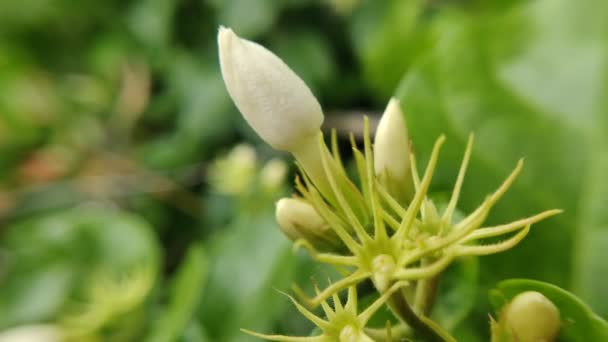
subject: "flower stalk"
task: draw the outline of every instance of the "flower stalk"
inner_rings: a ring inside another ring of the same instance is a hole
[[[417,337],[429,342],[455,342],[456,340],[445,331],[439,327],[439,326],[423,315],[416,314],[407,301],[407,300],[402,292],[398,293],[394,293],[389,299],[388,304],[391,309],[400,319],[408,324],[412,329]]]

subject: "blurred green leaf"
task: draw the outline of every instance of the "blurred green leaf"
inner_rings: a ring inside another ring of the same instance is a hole
[[[160,319],[153,326],[152,331],[146,341],[157,342],[168,342],[177,340],[186,330],[186,328],[193,317],[193,315],[200,302],[200,298],[205,281],[208,267],[203,248],[200,244],[194,244],[189,250],[173,281],[172,287],[170,293],[170,301],[167,308],[163,310]]]
[[[488,225],[506,222],[550,208],[565,208],[564,214],[535,225],[527,238],[509,252],[481,258],[480,289],[473,316],[466,323],[467,340],[487,340],[487,299],[479,296],[501,279],[516,277],[533,277],[575,290],[602,316],[608,312],[606,292],[602,288],[606,265],[600,261],[608,245],[605,211],[600,199],[606,192],[605,171],[606,131],[606,100],[601,90],[608,86],[606,75],[608,39],[606,2],[589,0],[575,3],[567,1],[540,1],[525,3],[506,12],[475,16],[453,9],[444,11],[435,18],[432,29],[437,43],[406,75],[396,93],[403,105],[412,139],[419,155],[428,155],[432,142],[443,132],[448,137],[433,184],[440,189],[449,189],[454,182],[468,133],[473,132],[476,140],[459,207],[468,213],[499,185],[520,158],[525,157],[526,164],[514,186],[497,205],[488,219]]]
[[[564,285],[572,284],[572,260],[577,254],[573,249],[577,234],[588,228],[576,225],[580,221],[581,190],[586,183],[585,172],[598,160],[589,141],[590,122],[597,122],[605,113],[601,93],[589,90],[606,83],[600,58],[607,40],[600,38],[608,31],[600,29],[603,24],[599,1],[575,6],[569,1],[537,1],[514,9],[505,14],[473,17],[457,11],[446,11],[434,24],[439,43],[405,78],[396,94],[404,105],[412,138],[423,155],[428,153],[434,139],[442,133],[447,133],[448,143],[444,150],[435,183],[447,188],[454,182],[467,134],[476,133],[476,141],[460,204],[465,212],[475,206],[504,179],[519,157],[526,157],[526,166],[514,187],[497,206],[488,223],[504,222],[550,208],[564,208],[566,213],[556,218],[537,224],[524,242],[508,253],[482,258],[482,284],[486,286],[502,278],[516,276],[532,276]],[[554,31],[563,33],[567,30],[574,32],[556,36]]]
[[[3,294],[0,298],[0,329],[9,327],[14,325],[42,320],[49,320],[54,318],[60,308],[64,305],[72,290],[75,278],[74,265],[68,262],[48,261],[39,268],[34,270],[15,272],[4,273],[0,283],[0,290]]]
[[[238,217],[236,221],[209,241],[207,247],[210,262],[209,279],[201,308],[202,320],[207,331],[214,341],[252,341],[256,339],[240,332],[241,328],[265,332],[270,330],[288,304],[288,299],[278,293],[275,289],[286,290],[295,277],[295,259],[291,250],[291,245],[275,225],[273,215],[268,212],[260,212],[253,215],[245,215]]]
[[[167,49],[172,33],[174,10],[175,12],[176,1],[168,0],[143,0],[136,2],[129,19],[129,23],[134,33],[147,47],[155,49]]]
[[[151,267],[152,271],[158,269],[160,249],[152,230],[146,223],[137,217],[119,211],[89,208],[79,208],[28,220],[10,227],[0,244],[8,263],[7,271],[2,274],[0,280],[0,328],[25,323],[53,319],[66,304],[68,299],[77,292],[83,291],[88,279],[95,276],[100,270],[109,270],[118,275],[139,267]]]
[[[560,312],[562,324],[558,338],[561,341],[569,342],[567,341],[603,341],[608,340],[608,323],[592,312],[590,308],[578,298],[572,294],[556,286],[551,284],[533,280],[521,279],[511,279],[500,282],[496,288],[490,292],[490,300],[495,310],[498,311],[513,298],[520,293],[527,291],[536,291],[541,293],[557,306]]]
[[[433,308],[431,318],[435,321],[442,327],[448,330],[453,330],[457,325],[463,321],[472,310],[475,303],[475,298],[479,276],[479,263],[478,258],[471,257],[457,259],[441,276],[436,303]]]
[[[419,54],[426,51],[428,31],[426,21],[421,20],[425,9],[425,2],[417,0],[411,1],[402,1],[398,0],[384,1],[362,0],[349,22],[351,41],[361,65],[366,84],[375,97],[384,101],[390,96],[398,85],[401,78]]]
[[[336,66],[333,62],[328,41],[319,32],[309,31],[289,31],[287,32],[282,32],[272,42],[270,47],[274,53],[281,57],[289,67],[295,71],[298,76],[302,78],[309,87],[318,94],[325,87],[336,77]]]
[[[279,13],[279,7],[276,1],[272,0],[226,0],[218,2],[219,6],[218,11],[218,24],[230,27],[243,36],[252,39],[261,34],[265,33],[272,27],[276,20]]]
[[[578,239],[575,246],[576,250],[574,271],[572,276],[574,289],[581,298],[590,304],[593,309],[604,317],[608,317],[608,293],[604,285],[605,276],[608,272],[608,264],[605,260],[608,243],[608,212],[605,208],[608,204],[608,115],[598,116],[590,135],[590,152],[593,156],[593,160],[584,176],[585,183],[581,197],[580,206]],[[608,102],[604,99],[602,108],[608,108]]]
[[[174,128],[168,133],[158,136],[139,147],[139,155],[147,165],[159,168],[174,167],[197,161],[205,155],[209,155],[216,143],[231,133],[234,129],[234,118],[237,113],[231,103],[221,77],[220,71],[214,56],[213,67],[210,61],[205,59],[204,63],[183,52],[174,54],[169,70],[170,95],[176,98],[178,105]]]

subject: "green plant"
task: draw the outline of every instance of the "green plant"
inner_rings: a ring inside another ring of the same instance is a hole
[[[550,210],[505,224],[483,227],[484,222],[492,208],[512,184],[524,165],[522,159],[499,188],[485,199],[479,207],[463,218],[457,218],[456,208],[473,146],[473,135],[469,140],[451,197],[442,212],[428,192],[445,137],[437,138],[423,177],[419,178],[415,154],[409,151],[402,113],[398,101],[392,99],[381,120],[376,137],[377,144],[372,147],[368,122],[365,123],[363,151],[351,139],[359,185],[348,175],[338,149],[336,135],[332,135],[331,153],[319,131],[323,118],[318,102],[300,79],[277,57],[260,45],[240,38],[230,30],[222,27],[218,36],[222,71],[226,85],[237,106],[254,130],[273,147],[292,153],[300,165],[300,177],[296,178],[296,185],[302,200],[315,210],[306,212],[310,217],[306,221],[298,202],[283,202],[278,212],[282,229],[295,239],[294,247],[305,247],[313,259],[333,266],[342,274],[342,278],[322,289],[316,288],[316,295],[310,298],[297,285],[294,290],[303,304],[311,308],[322,305],[328,320],[318,317],[294,300],[299,310],[322,329],[322,334],[310,337],[296,337],[254,334],[271,340],[300,341],[371,341],[371,334],[382,340],[402,339],[408,335],[434,341],[454,341],[447,331],[428,317],[435,300],[440,275],[456,258],[498,253],[514,247],[527,235],[532,224],[561,212],[557,210]],[[369,279],[381,297],[371,307],[374,311],[385,301],[393,314],[401,322],[395,328],[389,326],[381,332],[366,326],[369,316],[358,320],[354,287]],[[346,288],[350,289],[345,312],[337,294]],[[332,241],[339,237],[338,247],[319,243],[320,236]],[[334,309],[330,308],[325,300],[334,296]],[[332,230],[323,229],[318,217]]]

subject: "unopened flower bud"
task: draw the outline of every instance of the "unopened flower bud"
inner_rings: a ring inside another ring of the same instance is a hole
[[[336,235],[326,222],[317,212],[312,205],[302,200],[291,198],[282,198],[277,202],[275,211],[276,219],[281,229],[288,238],[292,240],[304,239],[318,249],[325,250],[334,248],[337,244],[338,240]]]
[[[387,190],[399,200],[405,200],[410,198],[413,191],[413,183],[410,170],[409,147],[409,140],[404,116],[401,110],[399,101],[392,97],[379,123],[374,140],[374,164],[375,172],[380,178],[382,182],[387,188]]]
[[[501,320],[504,320],[503,324],[515,341],[525,342],[548,341],[553,341],[556,337],[560,328],[560,314],[558,309],[552,302],[539,292],[532,291],[528,291],[520,294],[513,298],[504,310]]]
[[[322,167],[318,136],[324,117],[319,103],[305,83],[278,57],[259,44],[240,38],[229,28],[220,27],[218,35],[219,54],[222,73],[228,92],[239,110],[249,124],[259,136],[274,148],[292,153],[321,192],[330,199],[334,197]]]
[[[287,172],[287,165],[283,160],[274,158],[268,161],[260,171],[260,182],[263,189],[269,192],[277,191],[281,186],[285,180]]]
[[[281,59],[259,44],[240,38],[229,28],[220,27],[218,36],[219,54],[222,74],[228,91],[237,107],[249,124],[261,138],[277,150],[291,151],[303,141],[317,135],[323,121],[323,115],[320,105],[308,87]]]
[[[63,338],[60,329],[56,326],[48,324],[38,324],[34,325],[27,325],[19,326],[0,332],[0,342],[60,342]]]
[[[232,195],[238,195],[246,192],[254,179],[256,170],[256,153],[253,147],[245,144],[241,144],[234,147],[227,156],[219,158],[213,162],[209,169],[209,180],[211,185],[220,193]]]

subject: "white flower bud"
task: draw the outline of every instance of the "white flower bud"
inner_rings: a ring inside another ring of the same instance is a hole
[[[39,324],[37,325],[25,325],[16,327],[0,332],[0,342],[58,342],[62,340],[61,333],[59,329],[56,326],[48,324]]]
[[[559,332],[560,326],[560,313],[556,306],[541,293],[533,291],[528,291],[520,294],[513,298],[506,308],[502,316],[505,326],[516,341],[525,342],[548,341],[553,341]]]
[[[389,191],[399,199],[403,199],[411,194],[413,185],[410,173],[409,144],[409,140],[404,116],[401,110],[399,100],[392,97],[378,125],[374,141],[374,164],[375,172],[387,187]]]
[[[281,229],[288,238],[292,240],[305,239],[316,248],[321,249],[327,249],[336,245],[338,241],[337,237],[326,222],[317,212],[312,205],[304,201],[293,198],[282,198],[276,204],[276,212],[275,210],[276,219]]]
[[[276,149],[280,150],[291,151],[303,141],[317,134],[323,121],[323,114],[319,103],[306,85],[281,59],[259,44],[238,37],[231,29],[220,27],[218,36],[219,54],[222,74],[228,91],[234,102],[246,120],[259,136]]]
[[[256,153],[254,148],[245,144],[241,144],[234,147],[227,156],[221,157],[215,160],[208,169],[208,176],[210,185],[218,191],[224,194],[237,195],[245,193],[252,183],[254,179],[256,170]]]
[[[281,186],[285,180],[287,174],[288,168],[286,164],[283,160],[277,159],[276,158],[268,161],[265,165],[260,172],[260,182],[263,189],[270,192],[277,191]]]

